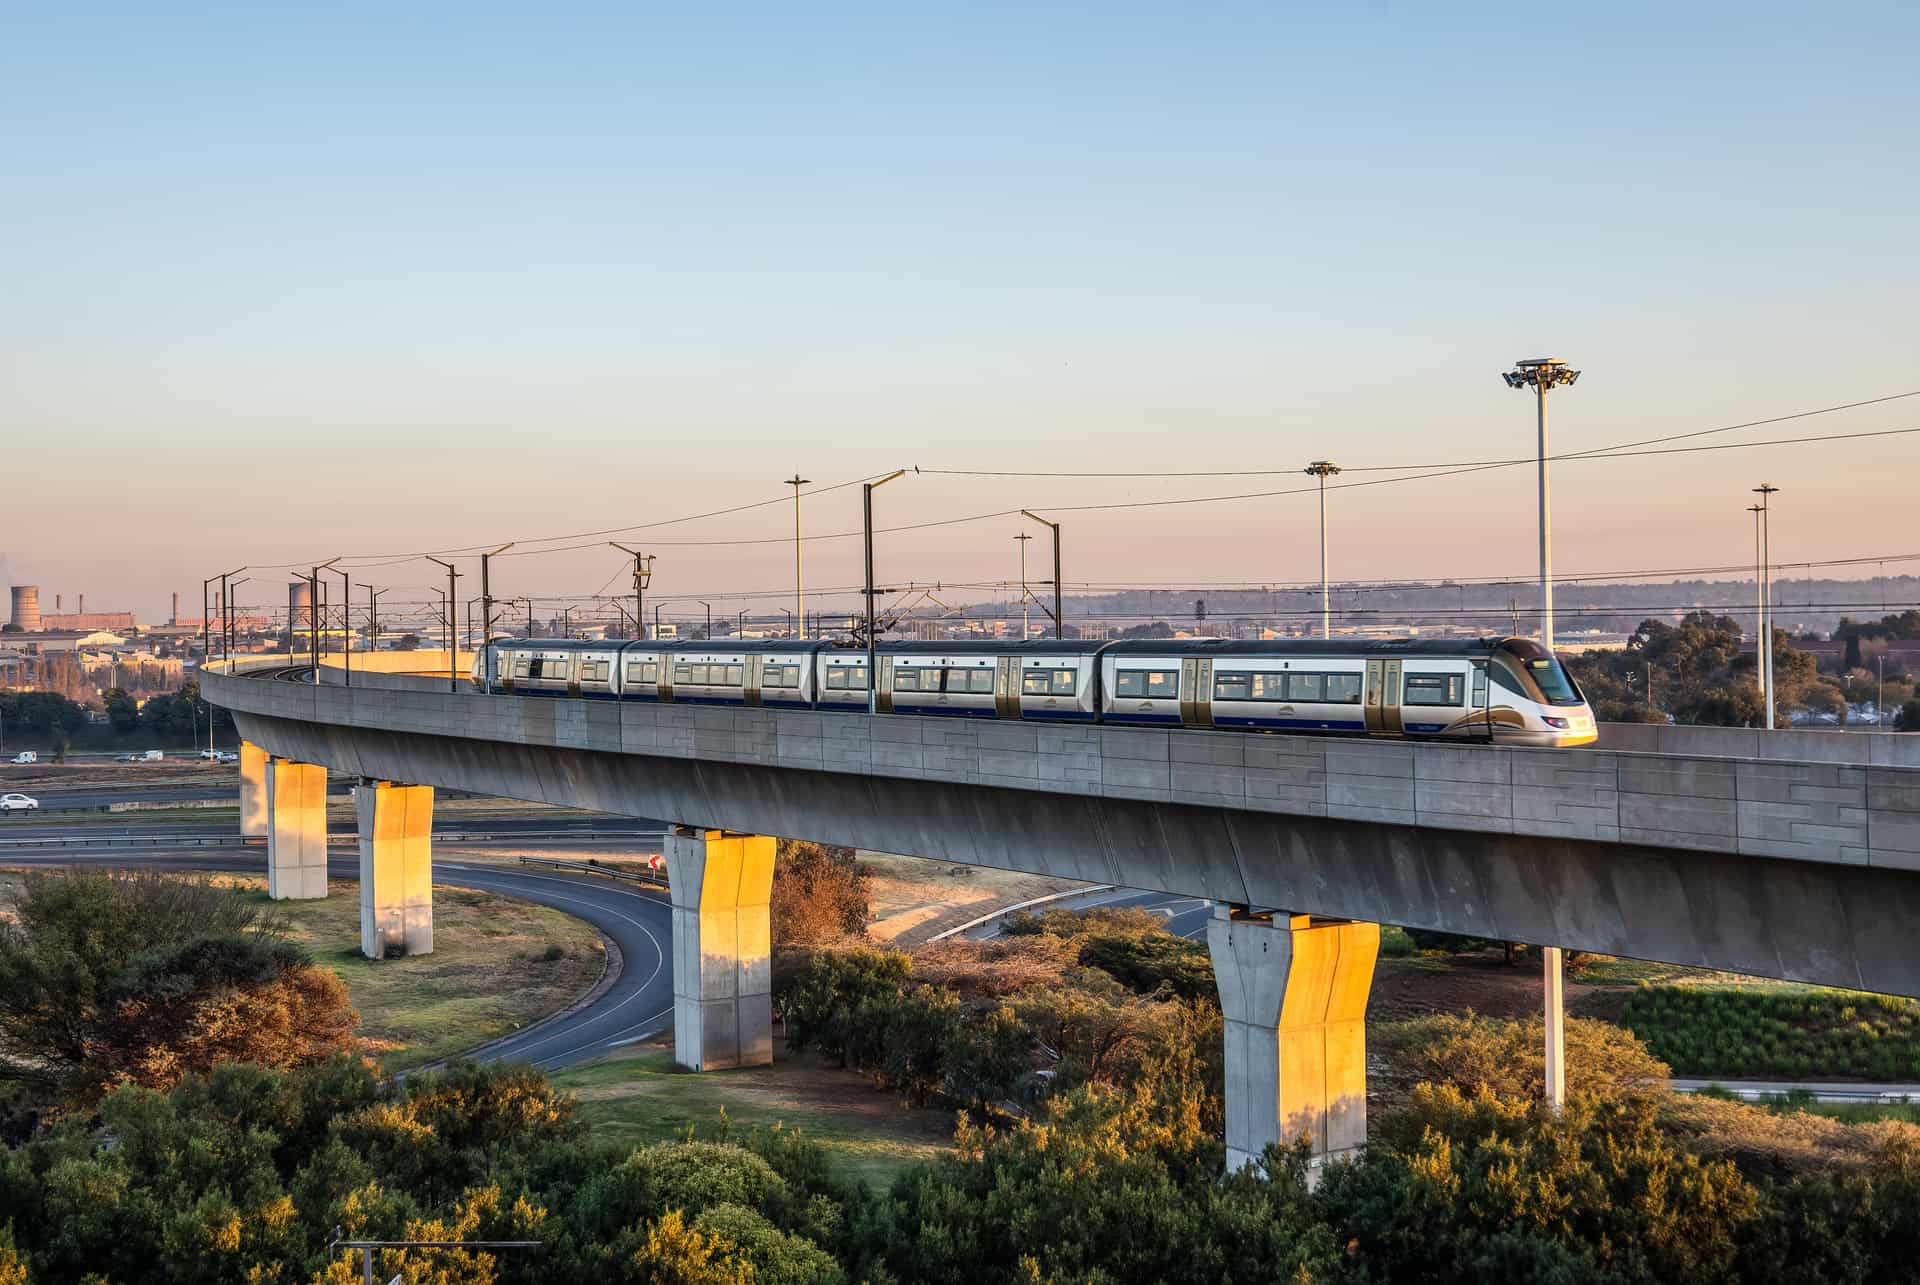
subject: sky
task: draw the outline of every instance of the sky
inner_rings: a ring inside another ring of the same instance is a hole
[[[419,598],[438,571],[410,554],[519,542],[492,570],[497,596],[589,594],[625,584],[613,537],[657,553],[652,595],[764,610],[793,582],[791,504],[641,527],[788,495],[796,472],[823,488],[802,503],[815,605],[861,580],[858,488],[826,486],[920,465],[874,494],[883,583],[1017,580],[1022,506],[1060,518],[1068,584],[1300,583],[1318,576],[1317,511],[1312,494],[1123,510],[1080,506],[1300,489],[1302,465],[1328,457],[1353,470],[1519,458],[1534,451],[1533,405],[1497,378],[1518,357],[1562,356],[1585,373],[1551,402],[1554,449],[1580,451],[1918,390],[1915,7],[1621,4],[1589,12],[1478,4],[379,4],[0,4],[0,577],[154,620],[224,569],[254,567],[238,597],[285,605],[284,565],[347,555],[356,579]],[[1752,560],[1749,486],[1775,482],[1774,552],[1783,562],[1918,552],[1907,507],[1920,435],[1562,464],[1554,470],[1555,564],[1567,572],[1737,565]],[[1526,466],[1330,493],[1334,577],[1530,576],[1537,562],[1534,476]],[[1698,444],[1920,427],[1920,397],[1707,438]],[[961,477],[932,472],[1280,472],[1259,478]]]

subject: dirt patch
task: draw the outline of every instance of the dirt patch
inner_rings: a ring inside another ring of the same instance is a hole
[[[1544,980],[1538,955],[1522,955],[1514,965],[1506,964],[1501,954],[1485,954],[1379,960],[1368,1010],[1369,1021],[1397,1021],[1440,1013],[1461,1014],[1469,1009],[1491,1018],[1526,1018],[1540,1015]],[[1567,1009],[1580,1015],[1600,1015],[1587,1012],[1587,1006],[1613,1003],[1607,996],[1618,988],[1590,986],[1567,977],[1564,985]]]

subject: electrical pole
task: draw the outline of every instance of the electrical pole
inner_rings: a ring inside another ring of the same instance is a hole
[[[635,640],[643,640],[645,636],[644,621],[644,590],[650,582],[653,557],[615,542],[609,542],[610,546],[629,554],[634,560],[633,572],[635,607]]]
[[[1019,544],[1020,564],[1020,578],[1023,628],[1021,638],[1023,642],[1028,638],[1030,629],[1029,608],[1029,591],[1027,575],[1027,543],[1034,537],[1022,531],[1014,537]]]
[[[444,617],[449,669],[449,692],[458,693],[458,672],[457,603],[456,580],[458,574],[453,563],[430,555],[420,555],[425,559],[442,567],[447,571],[446,604]]]
[[[906,470],[897,469],[873,482],[863,483],[863,517],[865,581],[868,713],[877,713],[877,663],[874,560],[872,502],[872,493],[876,488],[902,476]]]
[[[1059,523],[1048,520],[1030,511],[1022,509],[1022,515],[1049,528],[1052,534],[1053,552],[1053,611],[1056,639],[1064,639],[1063,597],[1062,592],[1061,531]]]
[[[1328,532],[1326,516],[1326,480],[1328,476],[1339,474],[1342,470],[1335,462],[1325,460],[1311,462],[1303,472],[1318,479],[1320,532],[1320,564],[1322,596],[1322,639],[1330,639],[1330,599],[1328,565]]]
[[[1572,386],[1581,374],[1555,358],[1536,358],[1517,361],[1514,369],[1501,376],[1511,389],[1530,387],[1535,392],[1537,405],[1537,449],[1541,611],[1541,645],[1550,655],[1554,645],[1549,454],[1546,406],[1548,393],[1554,386]],[[1545,1095],[1555,1113],[1562,1109],[1565,1097],[1565,1067],[1563,970],[1562,953],[1558,946],[1549,945],[1542,948],[1545,1040]]]
[[[1761,663],[1763,685],[1764,727],[1768,730],[1775,729],[1775,702],[1773,654],[1774,648],[1771,602],[1770,523],[1769,497],[1781,489],[1764,482],[1753,491],[1761,496],[1759,518],[1761,534],[1761,628],[1760,649],[1757,656]]]
[[[805,623],[802,566],[801,487],[810,483],[810,479],[803,478],[797,473],[785,483],[794,487],[794,548],[796,608],[795,613],[803,631]]]
[[[369,630],[369,651],[377,651],[379,634],[377,610],[377,602],[378,596],[387,590],[376,590],[373,586],[369,585],[365,587],[369,598],[368,608]]]
[[[487,658],[487,648],[490,641],[493,621],[492,600],[490,590],[489,563],[491,558],[513,547],[515,542],[509,542],[480,555],[481,569],[481,596],[482,618],[480,637],[481,664],[485,689],[491,693],[491,666]]]

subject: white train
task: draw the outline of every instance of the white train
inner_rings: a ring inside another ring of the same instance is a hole
[[[1470,740],[1557,747],[1588,745],[1597,738],[1594,716],[1578,686],[1550,651],[1525,638],[1489,638],[1463,641],[1181,640],[885,643],[878,648],[877,708],[884,713],[1071,722]],[[493,694],[860,711],[868,705],[868,663],[864,649],[821,642],[495,640],[475,656],[475,686]]]

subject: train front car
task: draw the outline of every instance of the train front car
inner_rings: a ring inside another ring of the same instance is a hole
[[[1493,688],[1485,711],[1474,716],[1485,719],[1492,740],[1501,743],[1556,747],[1576,747],[1592,744],[1599,738],[1595,719],[1582,691],[1552,651],[1532,639],[1508,638],[1496,642],[1487,662]]]

